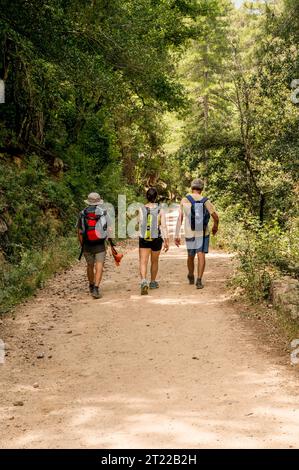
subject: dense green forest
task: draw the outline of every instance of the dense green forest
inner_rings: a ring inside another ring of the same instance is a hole
[[[291,82],[299,77],[299,3],[295,0],[248,1],[238,10],[230,0],[18,0],[2,0],[0,16],[0,78],[5,84],[6,103],[0,105],[0,302],[2,312],[39,286],[47,275],[71,262],[78,246],[72,239],[77,214],[87,193],[95,189],[108,201],[115,203],[119,193],[126,194],[129,201],[142,197],[146,187],[157,186],[164,201],[177,200],[184,194],[192,177],[201,175],[207,182],[206,190],[222,216],[218,245],[239,252],[240,268],[237,281],[254,299],[267,298],[272,277],[285,273],[297,277],[299,272],[299,239],[298,178],[299,148],[298,107],[291,98]]]
[[[218,2],[219,16],[199,20],[204,36],[192,42],[180,65],[180,75],[191,96],[191,111],[186,119],[182,145],[177,154],[182,182],[199,169],[208,183],[209,193],[217,202],[223,213],[222,243],[239,253],[240,271],[236,280],[255,299],[268,298],[271,279],[284,273],[299,277],[299,240],[298,171],[299,167],[298,148],[298,109],[292,96],[291,82],[299,76],[298,37],[299,6],[296,1],[275,1],[257,1],[245,2],[242,9],[235,11],[227,1]]]

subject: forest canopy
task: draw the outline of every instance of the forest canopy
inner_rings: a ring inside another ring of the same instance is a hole
[[[298,35],[299,7],[297,0],[246,1],[239,9],[229,0],[17,0],[2,0],[0,16],[0,78],[5,84],[5,104],[0,104],[0,263],[4,274],[12,266],[26,266],[29,262],[23,260],[36,250],[43,250],[59,237],[68,237],[73,230],[75,218],[87,193],[96,189],[110,202],[116,202],[118,193],[126,194],[129,201],[143,196],[145,188],[155,184],[164,200],[178,200],[186,191],[192,177],[200,176],[206,180],[206,191],[223,214],[220,245],[239,251],[243,268],[242,284],[267,295],[271,277],[279,270],[298,277],[298,106],[291,98],[291,82],[299,77]],[[3,293],[10,278],[2,273]],[[170,152],[168,142],[176,142]]]

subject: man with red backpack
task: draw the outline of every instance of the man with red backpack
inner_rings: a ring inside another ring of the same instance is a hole
[[[89,289],[92,296],[96,299],[98,299],[102,297],[99,287],[102,277],[106,253],[106,249],[105,242],[111,229],[111,225],[109,217],[106,210],[103,205],[103,201],[98,193],[93,192],[89,194],[88,198],[85,202],[87,206],[80,214],[77,225],[78,231],[78,236],[87,265],[87,274],[89,282]]]
[[[195,255],[198,259],[198,274],[196,282],[196,289],[203,289],[202,279],[205,268],[205,255],[209,249],[209,237],[210,239],[209,225],[210,215],[213,219],[214,223],[212,229],[212,234],[215,236],[218,230],[219,218],[214,207],[207,197],[203,197],[202,193],[204,186],[204,182],[200,179],[194,179],[191,184],[191,193],[187,194],[182,200],[180,206],[179,215],[176,228],[175,243],[178,248],[181,244],[180,235],[180,231],[182,223],[185,217],[185,237],[188,254],[187,264],[188,268],[188,278],[190,285],[195,283],[194,271],[195,265],[194,266]]]

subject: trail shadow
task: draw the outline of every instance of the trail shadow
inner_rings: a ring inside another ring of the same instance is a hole
[[[252,373],[241,365],[224,378],[226,396],[206,396],[203,384],[195,395],[190,383],[186,386],[174,383],[167,385],[161,382],[161,387],[148,387],[148,391],[134,392],[131,388],[127,391],[117,392],[117,382],[108,396],[99,392],[92,395],[84,393],[83,387],[79,398],[70,403],[61,404],[57,407],[58,395],[48,400],[55,402],[55,409],[44,416],[44,422],[32,431],[29,430],[11,441],[11,447],[37,447],[42,443],[43,447],[51,448],[58,447],[135,448],[200,448],[204,447],[229,448],[297,447],[299,443],[299,414],[296,397],[272,395],[267,401],[267,407],[259,395],[260,384],[267,381],[269,389],[275,382],[275,371]],[[236,403],[234,398],[241,390],[249,395]],[[256,387],[256,399],[251,390]],[[55,430],[50,429],[55,422]]]
[[[100,302],[74,305],[72,312],[73,325],[81,329],[82,337],[58,341],[55,346],[56,364],[33,370],[28,367],[31,383],[42,371],[44,386],[33,393],[26,392],[27,383],[17,384],[28,396],[25,405],[16,411],[11,405],[0,405],[0,417],[4,419],[10,413],[15,412],[20,427],[13,430],[9,447],[86,448],[258,448],[299,446],[298,383],[285,367],[278,366],[274,359],[256,349],[252,331],[242,325],[227,302],[229,295],[223,288],[223,269],[216,269],[219,264],[228,273],[231,256],[220,253],[212,253],[207,272],[207,286],[201,293],[186,284],[185,266],[180,264],[180,251],[173,257],[177,262],[174,267],[166,259],[161,272],[165,277],[173,270],[172,284],[162,286],[158,292],[142,297],[132,291],[116,297],[111,285],[104,286],[105,297]],[[113,279],[120,286],[126,283],[119,281],[119,272]],[[136,262],[136,258],[128,258],[128,263]]]

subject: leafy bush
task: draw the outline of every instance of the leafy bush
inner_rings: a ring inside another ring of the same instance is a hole
[[[294,219],[289,222],[286,230],[281,229],[276,219],[261,226],[256,218],[250,217],[249,215],[240,217],[237,205],[233,208],[230,208],[221,214],[221,227],[217,243],[218,247],[229,249],[237,254],[238,265],[233,282],[245,289],[247,293],[252,300],[257,301],[268,298],[270,292],[271,280],[284,274],[291,275],[295,277],[299,277],[299,240],[298,219]]]
[[[0,237],[0,248],[11,262],[18,263],[24,250],[33,250],[45,247],[58,236],[65,235],[74,224],[76,211],[70,191],[64,183],[49,176],[46,165],[41,159],[34,155],[21,161],[19,165],[4,162],[0,162],[0,217],[7,222],[8,232]]]
[[[64,269],[70,266],[78,253],[78,243],[76,238],[58,238],[56,242],[49,245],[47,249],[43,250],[35,251],[30,250],[22,251],[20,262],[16,265],[3,261],[0,262],[0,315],[6,312],[12,307],[25,298],[33,294],[36,289],[42,287],[45,281],[60,269]]]

